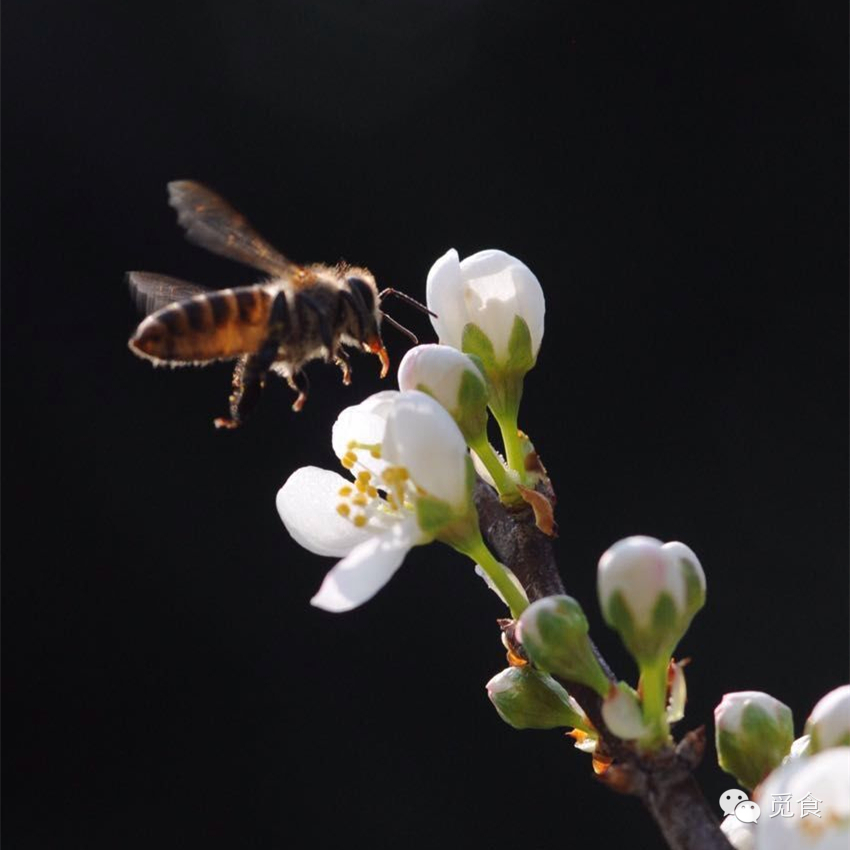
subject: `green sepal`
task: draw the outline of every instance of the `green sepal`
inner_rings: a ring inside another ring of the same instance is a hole
[[[688,613],[688,624],[692,618],[705,604],[705,590],[699,578],[696,566],[688,558],[680,558],[680,561],[686,585],[686,610]]]
[[[504,366],[505,370],[521,375],[527,373],[536,363],[532,348],[532,342],[529,329],[525,320],[517,315],[514,320],[508,343],[508,357]]]
[[[618,590],[612,593],[603,612],[606,622],[619,633],[623,643],[639,664],[645,665],[663,657],[667,660],[681,638],[691,618],[687,617],[684,623],[671,595],[665,591],[660,594],[652,610],[651,623],[648,627],[637,625],[622,592]]]
[[[486,434],[487,421],[488,417],[487,408],[489,393],[483,377],[467,369],[462,373],[458,397],[458,410],[452,414],[468,443]]]
[[[424,533],[435,538],[440,531],[456,519],[456,513],[448,503],[442,500],[427,496],[422,496],[416,500],[417,522]]]
[[[491,341],[478,326],[473,323],[467,323],[464,327],[462,334],[461,350],[465,353],[476,357],[480,362],[485,372],[490,373],[497,369],[496,357],[493,345]]]

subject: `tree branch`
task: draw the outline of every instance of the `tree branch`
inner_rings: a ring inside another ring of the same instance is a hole
[[[602,719],[600,697],[591,689],[579,683],[558,679],[581,706],[599,732],[598,755],[612,758],[613,762],[600,779],[614,790],[639,797],[658,825],[671,850],[731,850],[731,846],[720,829],[718,821],[691,774],[703,756],[705,740],[704,726],[686,734],[678,744],[650,754],[640,753],[631,745],[612,734]],[[525,589],[530,601],[566,592],[557,567],[551,539],[536,527],[533,511],[527,504],[513,510],[506,508],[491,487],[480,479],[476,482],[475,499],[484,538],[498,559],[512,570]],[[612,682],[617,680],[595,646],[591,644],[603,670]],[[546,481],[536,488],[554,503],[554,492]],[[513,628],[509,625],[505,630],[509,641],[513,641]]]

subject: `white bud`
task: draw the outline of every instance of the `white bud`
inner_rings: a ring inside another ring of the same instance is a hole
[[[403,390],[420,390],[430,395],[440,403],[454,418],[467,440],[486,436],[488,394],[485,378],[471,358],[451,346],[429,344],[416,346],[408,351],[400,363],[398,374],[399,387]]]
[[[496,250],[481,251],[461,261],[456,250],[451,249],[432,266],[427,278],[427,300],[429,308],[438,316],[431,319],[441,343],[462,350],[463,332],[467,324],[475,324],[492,344],[497,362],[504,362],[509,356],[509,340],[517,317],[524,321],[529,330],[532,359],[536,358],[543,337],[545,301],[538,279],[521,261],[502,251]]]
[[[695,612],[701,608],[705,598],[705,577],[697,556],[684,544],[677,542],[662,544],[658,539],[642,536],[633,536],[620,541],[607,550],[600,560],[598,570],[598,589],[599,601],[606,621],[619,632],[627,647],[637,659],[643,660],[670,653],[687,628]]]
[[[828,693],[816,704],[807,721],[805,731],[810,737],[810,753],[819,752],[833,747],[850,745],[850,685],[844,685]]]

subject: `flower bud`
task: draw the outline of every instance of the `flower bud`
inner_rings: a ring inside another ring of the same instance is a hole
[[[470,357],[449,346],[429,344],[417,346],[409,350],[401,361],[398,372],[398,379],[401,390],[420,390],[435,398],[453,417],[468,443],[472,444],[486,435],[488,392],[484,376]]]
[[[806,722],[805,731],[810,737],[809,753],[815,753],[834,747],[850,745],[850,685],[844,685],[825,695],[815,706]]]
[[[684,544],[677,542],[663,544],[655,538],[636,536],[619,541],[603,554],[598,567],[598,595],[604,618],[608,624],[618,631],[626,647],[642,665],[661,660],[669,656],[687,629],[693,616],[705,602],[705,577],[697,556]]]
[[[751,790],[761,783],[768,774],[776,768],[789,753],[794,739],[792,711],[787,706],[766,693],[755,691],[746,691],[726,694],[715,710],[716,748],[720,767],[735,777],[741,785]]]
[[[489,698],[504,721],[516,729],[549,729],[561,727],[571,727],[586,731],[592,729],[581,708],[569,695],[566,690],[550,676],[527,665],[522,667],[509,667],[492,678],[486,685]]]
[[[588,639],[588,622],[578,602],[569,596],[561,595],[543,598],[530,605],[520,617],[516,633],[518,639],[536,666],[561,678],[586,685],[594,689],[600,696],[605,697],[609,691],[611,683],[601,668]]]
[[[756,829],[756,850],[845,850],[850,844],[850,747],[842,746],[823,751],[809,757],[790,761],[772,773],[761,787],[759,797],[762,813]],[[792,806],[790,816],[771,816],[771,807],[777,798],[789,799]]]
[[[537,278],[521,261],[499,250],[484,250],[460,261],[456,250],[451,249],[432,266],[427,279],[427,300],[429,308],[437,314],[431,321],[442,343],[468,352],[464,337],[472,326],[478,348],[484,346],[486,358],[494,365],[506,366],[511,360],[525,364],[524,372],[533,366],[542,340],[545,308],[543,293]]]
[[[613,734],[624,740],[638,740],[653,732],[653,728],[644,722],[641,703],[636,692],[624,682],[619,682],[616,686],[612,685],[609,693],[603,701],[601,711],[606,725]]]

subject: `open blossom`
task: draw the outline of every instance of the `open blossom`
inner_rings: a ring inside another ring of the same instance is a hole
[[[755,832],[755,850],[846,850],[850,844],[850,746],[829,749],[811,756],[789,761],[773,772],[759,789],[758,799],[762,813]],[[788,798],[792,804],[791,817],[771,816],[771,808],[776,799]]]
[[[463,350],[464,329],[469,324],[476,325],[491,342],[497,363],[504,362],[509,356],[509,343],[516,319],[523,319],[530,335],[532,362],[536,357],[543,337],[545,306],[544,296],[537,278],[521,261],[502,251],[492,249],[479,252],[461,261],[456,250],[452,248],[432,266],[427,279],[427,300],[429,308],[438,315],[432,321],[441,343]]]
[[[333,449],[353,479],[312,466],[296,469],[277,494],[277,509],[290,535],[301,545],[318,554],[343,558],[327,575],[312,604],[329,611],[345,611],[363,604],[391,579],[411,547],[432,541],[439,533],[440,516],[450,521],[469,514],[468,457],[464,439],[451,417],[434,399],[421,392],[388,391],[376,394],[360,404],[343,410],[333,427]]]

